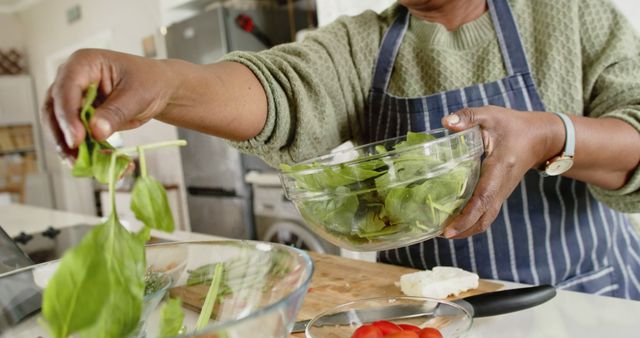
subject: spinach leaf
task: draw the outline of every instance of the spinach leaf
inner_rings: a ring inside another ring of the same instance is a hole
[[[404,141],[400,142],[394,146],[394,149],[397,150],[409,147],[420,144],[426,143],[437,139],[432,135],[424,133],[408,132]]]
[[[178,298],[171,298],[166,301],[163,305],[161,310],[160,329],[159,338],[165,338],[172,337],[176,336],[180,334],[183,328],[183,323],[185,315],[182,309],[181,300]]]
[[[320,200],[313,200],[307,201],[302,204],[301,212],[311,218],[316,220],[320,224],[324,224],[329,230],[340,233],[347,234],[352,233],[352,226],[359,203],[358,197],[350,192],[349,188],[343,187],[339,187],[335,189],[335,194],[328,198]]]
[[[147,176],[138,178],[135,183],[132,193],[131,209],[134,213],[137,219],[144,223],[148,227],[171,233],[174,229],[174,222],[166,192],[163,185],[153,177]]]
[[[298,188],[309,191],[323,191],[367,180],[380,175],[380,172],[371,169],[372,167],[384,165],[381,161],[373,164],[369,163],[365,163],[354,165],[342,165],[335,167],[326,167],[319,164],[307,165],[299,165],[291,167],[285,164],[280,166],[282,171],[294,173],[298,171],[316,168],[322,169],[312,173],[304,173],[297,175],[294,174]]]
[[[381,218],[381,214],[380,210],[369,210],[364,216],[357,219],[357,226],[359,234],[376,233],[382,230],[386,225],[383,218]]]

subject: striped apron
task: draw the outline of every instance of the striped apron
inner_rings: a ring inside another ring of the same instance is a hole
[[[455,266],[478,273],[481,277],[532,284],[551,284],[563,289],[640,300],[640,242],[628,218],[595,200],[589,192],[585,183],[563,177],[543,177],[538,171],[530,170],[504,204],[498,217],[486,232],[463,239],[451,240],[439,238],[402,248],[378,253],[379,261],[421,269],[437,266]],[[365,139],[372,141],[403,135],[408,131],[420,131],[441,128],[441,118],[464,107],[495,105],[523,111],[545,111],[532,76],[512,12],[507,0],[488,0],[489,8],[508,76],[500,80],[420,97],[397,97],[386,92],[398,50],[411,18],[406,8],[400,7],[398,17],[385,34],[374,70],[365,119]]]

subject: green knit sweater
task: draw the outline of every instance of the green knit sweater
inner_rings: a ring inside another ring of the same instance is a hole
[[[273,165],[283,162],[295,162],[325,153],[347,140],[360,141],[365,102],[371,85],[373,68],[384,32],[394,20],[397,6],[393,6],[380,14],[368,11],[354,17],[341,17],[332,24],[308,34],[303,42],[286,44],[259,53],[237,52],[227,55],[224,60],[242,63],[253,71],[266,90],[269,106],[267,121],[261,133],[251,140],[231,143],[242,151],[256,155]],[[640,39],[623,15],[607,0],[510,0],[539,92],[547,109],[594,117],[610,116],[624,120],[640,130]],[[504,78],[506,73],[490,14],[486,14],[450,33],[441,25],[412,17],[393,70],[389,91],[398,96],[420,96]],[[589,187],[596,197],[613,208],[627,212],[640,212],[640,169],[623,188],[615,191]]]

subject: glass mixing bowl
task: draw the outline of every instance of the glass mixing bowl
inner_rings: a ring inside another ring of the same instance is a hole
[[[283,338],[288,336],[307,290],[313,271],[313,265],[309,255],[300,250],[278,244],[249,241],[206,241],[202,242],[181,242],[150,245],[146,247],[147,272],[158,274],[161,278],[157,288],[145,296],[139,331],[134,333],[135,337],[158,337],[161,321],[161,308],[168,298],[181,298],[184,315],[184,327],[181,337],[254,337],[258,331],[261,338]],[[20,288],[19,293],[15,298],[0,302],[0,314],[14,316],[8,323],[0,318],[0,337],[15,338],[49,337],[40,317],[39,310],[42,291],[58,265],[56,261],[33,266],[0,275],[0,287]],[[211,316],[204,329],[196,330],[195,325],[208,292],[217,264],[221,264],[223,273],[217,299]]]
[[[338,246],[355,251],[375,251],[396,248],[423,241],[440,235],[449,220],[458,214],[473,193],[479,177],[481,157],[484,149],[480,129],[476,127],[453,134],[444,128],[422,133],[410,133],[404,136],[338,151],[291,166],[282,165],[280,176],[286,195],[295,205],[311,229],[327,240]]]

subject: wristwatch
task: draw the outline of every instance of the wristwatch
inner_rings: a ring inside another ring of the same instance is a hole
[[[567,115],[558,112],[554,112],[563,122],[565,130],[565,146],[562,154],[547,161],[542,172],[544,176],[557,176],[569,170],[572,166],[574,162],[575,140],[575,129],[572,120]]]

